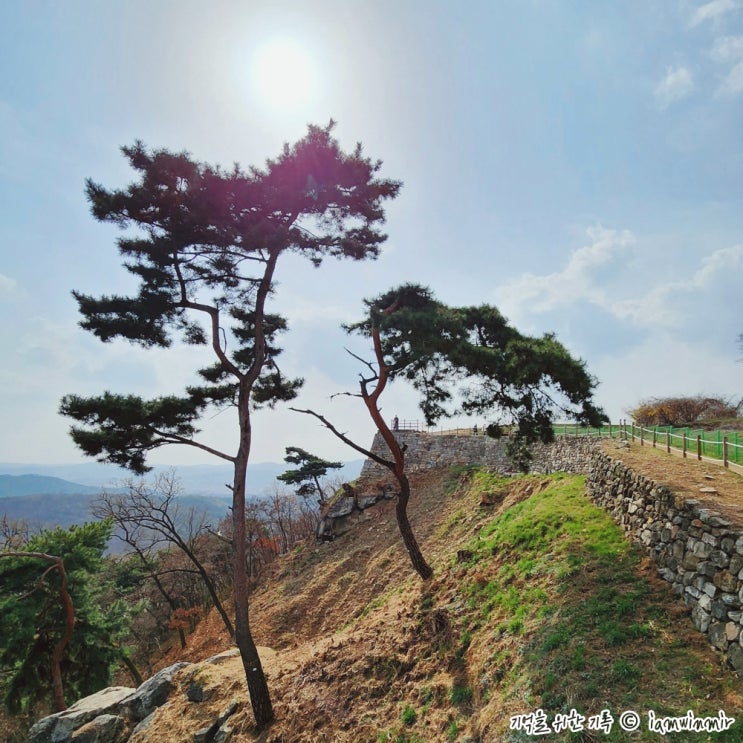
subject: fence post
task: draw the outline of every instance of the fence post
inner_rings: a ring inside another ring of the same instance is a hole
[[[697,458],[700,462],[702,459],[702,437],[700,433],[698,436],[697,434]]]
[[[684,431],[683,438],[683,458],[687,458],[687,433],[688,432]]]
[[[726,435],[723,440],[723,459],[724,467],[728,468],[728,438]]]
[[[671,449],[670,439],[671,441],[671,435],[670,430],[666,430],[666,445],[667,453],[671,454],[670,453]]]
[[[635,425],[634,420],[631,425],[631,439],[633,443],[635,439]]]
[[[644,428],[642,427],[640,427],[640,445],[643,446],[644,446]]]
[[[654,427],[653,432],[653,441],[652,445],[654,449],[656,447],[657,439],[657,427]]]

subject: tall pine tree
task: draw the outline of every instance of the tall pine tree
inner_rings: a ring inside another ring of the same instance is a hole
[[[247,467],[252,443],[251,409],[294,398],[302,380],[286,379],[278,365],[277,335],[287,328],[283,317],[267,312],[280,256],[289,253],[301,254],[318,267],[326,256],[359,260],[376,257],[385,236],[378,228],[384,219],[383,202],[398,195],[399,182],[377,178],[382,163],[363,157],[361,146],[346,154],[331,135],[333,121],[325,128],[310,126],[306,136],[261,168],[223,170],[194,161],[188,154],[147,150],[141,143],[122,150],[140,179],[124,190],[109,191],[90,181],[86,190],[95,218],[137,231],[117,241],[125,268],[139,281],[139,291],[131,296],[105,296],[98,298],[75,292],[83,319],[81,325],[105,342],[120,337],[147,348],[170,346],[175,335],[190,343],[210,346],[215,363],[198,371],[202,381],[181,394],[151,399],[107,392],[91,399],[68,394],[61,402],[61,412],[82,424],[72,428],[73,440],[86,454],[142,472],[147,471],[146,456],[152,450],[170,444],[195,447],[233,464],[233,575],[236,641],[242,658],[256,724],[260,729],[274,718],[269,692],[249,624],[245,535],[245,498]],[[211,409],[226,407],[235,410],[235,445],[231,451],[221,450],[200,439],[197,421]]]

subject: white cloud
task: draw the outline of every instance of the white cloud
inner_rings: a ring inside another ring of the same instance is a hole
[[[686,97],[692,93],[695,87],[694,81],[691,73],[686,67],[680,66],[675,68],[671,67],[667,69],[666,74],[656,87],[654,92],[656,100],[661,108],[665,109],[672,104]]]
[[[16,286],[16,281],[13,279],[2,274],[0,274],[0,299],[8,297],[12,294]]]
[[[631,322],[635,326],[647,328],[675,328],[683,326],[695,306],[693,299],[714,299],[726,283],[739,281],[743,276],[743,245],[719,249],[702,258],[698,266],[688,278],[667,280],[658,277],[654,286],[645,288],[653,275],[649,268],[633,267],[633,281],[616,281],[620,270],[625,267],[630,250],[636,241],[632,231],[598,227],[587,230],[591,243],[572,252],[563,270],[546,275],[525,274],[498,288],[498,296],[506,314],[521,322],[528,316],[557,311],[586,302],[605,311],[618,320]]]
[[[741,367],[734,340],[742,329],[735,311],[738,288],[743,281],[743,244],[713,250],[693,264],[665,261],[667,274],[657,265],[657,250],[628,231],[595,228],[588,232],[590,242],[568,255],[562,269],[546,275],[525,274],[498,289],[505,313],[513,318],[518,328],[530,332],[547,322],[561,341],[576,345],[598,379],[597,401],[614,420],[626,415],[627,409],[646,397],[664,394],[714,394],[733,395],[739,388]]]
[[[691,18],[690,25],[693,27],[708,21],[714,22],[718,20],[727,13],[737,9],[741,5],[737,0],[712,0],[696,9]]]
[[[689,279],[659,284],[641,296],[615,302],[611,307],[612,313],[620,319],[627,319],[638,325],[650,327],[661,325],[668,327],[677,327],[683,324],[686,314],[683,308],[688,306],[688,295],[708,291],[718,278],[743,270],[743,245],[718,250],[703,259],[700,267]]]
[[[547,312],[557,307],[572,304],[579,300],[585,300],[597,304],[605,304],[604,291],[594,281],[593,276],[599,269],[615,262],[620,258],[625,257],[635,241],[634,235],[628,230],[617,231],[599,226],[590,228],[586,232],[591,242],[573,252],[563,270],[544,276],[525,274],[500,288],[498,293],[507,310],[527,306],[531,312]]]
[[[731,64],[731,67],[718,89],[718,94],[727,95],[734,95],[743,92],[743,36],[734,37],[728,36],[716,40],[711,52],[712,59],[721,64]]]
[[[729,62],[734,62],[743,58],[743,37],[739,36],[738,37],[728,36],[716,40],[711,53],[713,58],[717,61],[722,63]]]

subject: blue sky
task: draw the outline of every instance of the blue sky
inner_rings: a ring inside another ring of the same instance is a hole
[[[118,147],[140,139],[150,146],[186,150],[207,163],[257,165],[303,135],[307,124],[337,120],[336,136],[348,149],[361,140],[368,155],[384,160],[383,175],[405,182],[401,194],[388,208],[388,239],[381,259],[369,264],[326,263],[319,271],[291,257],[279,266],[275,309],[289,316],[292,331],[284,339],[286,370],[307,378],[299,405],[319,409],[364,443],[374,431],[356,400],[328,396],[354,387],[360,366],[342,350],[349,342],[337,326],[360,316],[361,300],[406,280],[429,285],[441,300],[455,304],[495,303],[523,333],[553,332],[600,380],[596,398],[615,421],[643,397],[673,394],[717,394],[740,399],[743,367],[737,336],[743,332],[743,3],[738,0],[589,2],[537,0],[442,2],[415,0],[264,2],[165,0],[110,2],[4,0],[0,13],[0,462],[81,462],[56,407],[64,393],[96,394],[106,389],[152,396],[177,391],[192,381],[193,349],[146,353],[121,342],[104,346],[80,329],[72,289],[94,294],[128,291],[132,286],[115,249],[116,230],[91,218],[82,188],[87,177],[114,188],[132,180]],[[279,461],[286,445],[299,445],[328,457],[356,458],[309,418],[282,410],[257,416],[253,461]],[[412,392],[401,386],[386,394],[384,413],[407,419],[419,418]],[[204,438],[232,452],[234,427],[225,412],[205,425]],[[161,463],[209,462],[208,458],[171,447],[152,458]],[[295,64],[284,79],[270,51]]]

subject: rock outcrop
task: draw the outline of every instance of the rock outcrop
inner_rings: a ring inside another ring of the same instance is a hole
[[[65,711],[51,715],[38,721],[30,730],[27,739],[28,743],[137,743],[147,741],[162,741],[162,736],[150,729],[154,714],[176,694],[185,694],[191,700],[189,682],[184,690],[178,682],[181,672],[191,679],[199,665],[180,662],[160,671],[136,689],[125,687],[110,687],[80,700]],[[237,707],[233,704],[209,726],[194,732],[194,743],[226,743],[232,733],[226,723]],[[212,664],[222,658],[233,655],[236,651],[229,652],[203,662]]]

